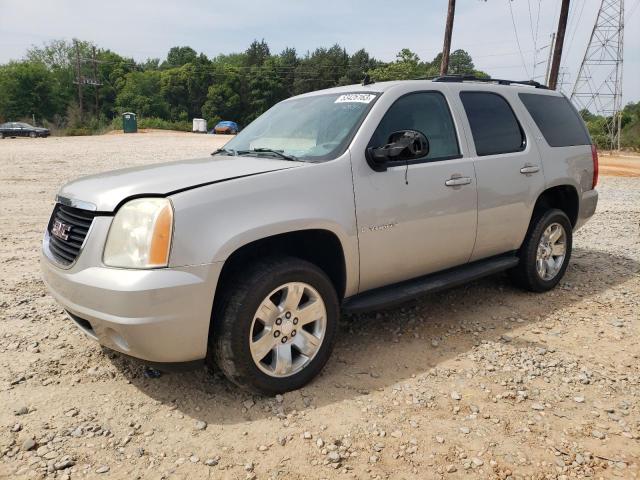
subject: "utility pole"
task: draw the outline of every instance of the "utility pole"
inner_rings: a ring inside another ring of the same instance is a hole
[[[442,76],[446,75],[448,71],[451,43],[453,25],[455,10],[455,0],[449,0],[446,24],[442,57],[440,69],[440,75]]]
[[[551,42],[549,48],[549,53],[545,75],[545,84],[549,86],[549,77],[550,69],[554,47],[556,33],[555,35],[555,32],[551,34]]]
[[[80,114],[82,120],[83,108],[82,84],[81,72],[80,67],[80,55],[79,48],[78,44],[76,40],[74,40],[75,51],[76,55],[76,81],[78,85],[78,95]]]
[[[570,0],[562,0],[561,8],[554,51],[553,52],[553,56],[548,85],[551,89],[556,90],[558,77],[562,54],[564,39],[568,16]]]
[[[97,118],[99,115],[98,91],[99,87],[97,71],[96,50],[95,46],[92,46],[93,73],[95,84],[94,90],[95,92],[95,114]]]

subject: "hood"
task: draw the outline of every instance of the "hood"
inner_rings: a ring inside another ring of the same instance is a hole
[[[74,201],[93,204],[98,212],[112,212],[124,200],[130,197],[146,195],[167,195],[209,184],[280,170],[302,166],[304,163],[271,158],[215,156],[198,159],[180,161],[141,167],[130,168],[82,177],[65,185],[59,192],[59,196]]]

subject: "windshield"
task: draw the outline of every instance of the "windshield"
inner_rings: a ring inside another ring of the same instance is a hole
[[[221,153],[229,154],[274,156],[277,152],[286,156],[290,159],[316,162],[332,159],[341,154],[345,149],[378,95],[371,93],[354,93],[342,94],[336,93],[296,98],[279,103],[255,120],[226,145]]]

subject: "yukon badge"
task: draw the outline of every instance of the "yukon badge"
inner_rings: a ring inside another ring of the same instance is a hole
[[[53,224],[51,232],[54,236],[66,241],[69,235],[67,234],[71,231],[71,226],[64,223],[56,219]]]
[[[367,227],[369,231],[373,232],[387,230],[392,228],[396,226],[397,222],[396,223],[395,221],[390,223],[378,225],[372,225]],[[362,233],[363,233],[367,230],[364,226],[362,229]]]

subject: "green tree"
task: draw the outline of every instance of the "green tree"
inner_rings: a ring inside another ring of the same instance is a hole
[[[173,67],[182,66],[188,63],[194,63],[197,57],[197,52],[193,49],[191,47],[185,46],[180,47],[176,46],[171,48],[168,52],[166,61],[162,65],[163,68],[169,68]]]
[[[264,64],[270,57],[270,50],[267,44],[263,38],[261,41],[254,40],[246,51],[245,53],[246,59],[246,64],[249,66],[260,66]]]
[[[131,111],[143,116],[158,117],[168,119],[170,109],[168,104],[164,99],[161,92],[161,72],[157,71],[135,71],[126,74],[121,88],[116,97],[116,109],[121,113],[127,111]]]
[[[295,72],[300,62],[295,49],[293,48],[286,48],[278,55],[280,78],[281,80],[285,98],[294,95]]]
[[[15,120],[34,115],[39,119],[51,118],[62,109],[63,103],[59,95],[60,89],[56,78],[44,64],[36,62],[11,62],[8,64],[0,67],[0,116],[6,120]]]
[[[214,73],[215,79],[213,84],[209,87],[206,100],[202,108],[202,114],[210,123],[216,123],[221,120],[225,120],[240,121],[247,113],[243,99],[244,98],[243,77],[241,73],[236,69],[229,69],[219,76]]]
[[[346,76],[349,63],[349,57],[346,52],[341,46],[336,44],[330,48],[318,48],[312,54],[308,54],[300,60],[295,72],[294,89],[294,93],[298,94],[321,89],[329,88],[341,84],[341,79]]]
[[[399,80],[414,79],[426,76],[426,66],[420,60],[417,54],[408,49],[403,49],[396,55],[396,61],[373,69],[369,72],[372,78],[377,81]]]

